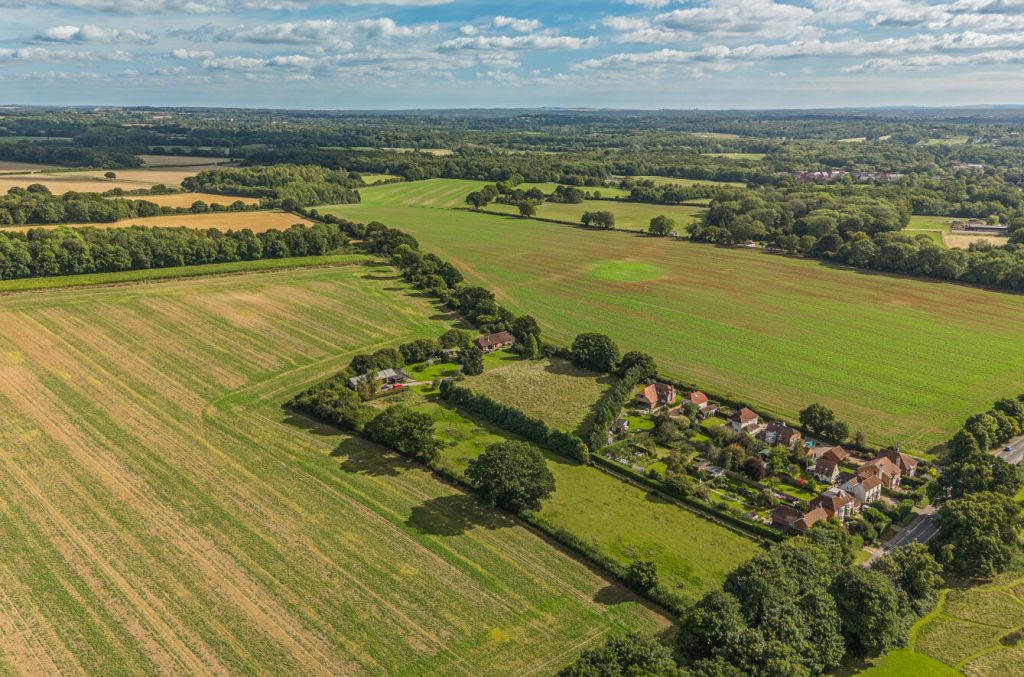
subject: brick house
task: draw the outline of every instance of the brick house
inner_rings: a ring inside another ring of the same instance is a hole
[[[670,384],[657,382],[645,387],[637,397],[635,401],[637,405],[649,410],[653,410],[674,403],[676,396],[676,392],[675,387]]]
[[[895,449],[885,449],[880,452],[879,456],[889,459],[893,463],[900,469],[903,477],[915,477],[917,472],[918,461],[912,457]]]
[[[843,523],[858,511],[858,506],[854,496],[839,488],[830,488],[811,501],[810,508],[821,508],[827,513],[829,518],[835,517]]]
[[[493,351],[510,347],[515,343],[515,338],[510,332],[505,331],[495,333],[481,336],[474,340],[474,344],[485,353],[489,353]]]
[[[748,408],[742,407],[730,416],[729,420],[733,431],[738,433],[743,432],[748,432],[753,428],[757,427],[759,423],[759,416]]]
[[[895,490],[899,488],[902,476],[902,472],[899,467],[888,458],[881,456],[861,465],[857,472],[857,476],[863,478],[872,477],[876,477],[880,479],[883,486],[891,490]]]

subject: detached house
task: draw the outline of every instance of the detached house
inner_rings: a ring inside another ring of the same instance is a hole
[[[800,431],[783,423],[773,421],[766,424],[762,433],[762,437],[765,443],[769,445],[780,444],[792,450],[803,440],[802,435]]]
[[[493,351],[510,347],[515,343],[515,338],[510,332],[505,331],[495,333],[481,336],[474,340],[474,344],[485,353],[493,352]]]
[[[858,507],[855,498],[847,492],[839,488],[832,488],[827,490],[810,502],[811,509],[820,508],[824,510],[830,518],[834,517],[844,522],[858,511]]]
[[[857,476],[863,478],[872,477],[876,477],[881,481],[883,486],[892,490],[898,489],[901,481],[902,472],[898,466],[889,459],[883,456],[877,458],[867,462],[860,466],[857,471]]]
[[[644,388],[634,402],[639,406],[649,410],[654,410],[667,405],[674,403],[676,396],[676,392],[675,387],[670,384],[657,382]]]
[[[730,416],[730,424],[733,431],[738,433],[743,432],[749,432],[759,424],[759,416],[749,408],[743,407]]]
[[[815,477],[820,481],[830,484],[835,483],[838,478],[840,473],[839,466],[839,462],[832,457],[823,456],[816,461],[814,472]]]
[[[885,449],[880,452],[879,457],[883,457],[888,459],[900,469],[903,477],[915,477],[918,465],[918,461],[912,457],[895,449]]]
[[[879,500],[881,496],[882,483],[881,479],[875,476],[866,477],[862,477],[854,475],[847,478],[840,484],[840,489],[848,493],[854,497],[860,505],[869,504]]]
[[[705,393],[695,390],[684,397],[682,404],[684,406],[688,404],[691,404],[695,406],[703,412],[709,405],[709,400]]]

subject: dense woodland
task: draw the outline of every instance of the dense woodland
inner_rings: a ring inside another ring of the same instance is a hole
[[[0,279],[63,275],[173,267],[274,258],[324,255],[336,250],[347,241],[344,231],[335,224],[319,224],[311,226],[297,224],[284,231],[272,230],[257,234],[247,229],[226,232],[214,229],[177,228],[132,226],[125,228],[70,228],[66,227],[29,229],[26,233],[0,231]]]

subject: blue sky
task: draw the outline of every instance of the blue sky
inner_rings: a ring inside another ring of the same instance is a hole
[[[635,108],[751,108],[1024,103],[1024,0],[689,0],[559,0],[515,2],[445,0],[0,0],[0,103],[150,105],[194,105],[333,109],[573,106]]]

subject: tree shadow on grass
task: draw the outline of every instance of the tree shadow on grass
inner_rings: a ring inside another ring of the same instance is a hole
[[[359,276],[364,280],[387,281],[394,281],[400,279],[400,275],[396,274],[389,274],[370,273]]]
[[[453,536],[460,535],[476,527],[483,527],[491,530],[516,526],[516,521],[511,517],[489,506],[474,496],[467,494],[457,494],[430,499],[413,509],[405,524],[426,535]]]
[[[284,421],[287,425],[293,426],[308,433],[319,436],[339,436],[340,430],[332,425],[321,422],[290,409],[283,405],[282,407],[286,414]]]
[[[344,441],[330,453],[332,457],[341,458],[340,468],[344,471],[350,473],[382,477],[391,477],[399,475],[401,471],[410,467],[412,462],[394,454],[387,453],[381,448],[360,438],[350,437]]]

